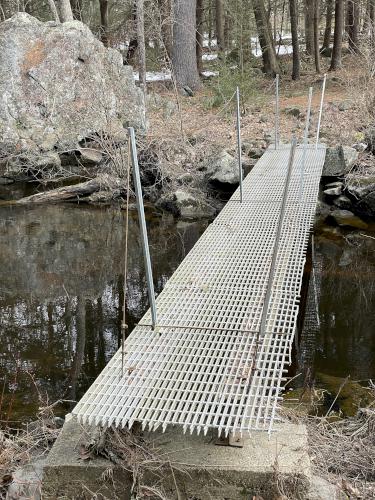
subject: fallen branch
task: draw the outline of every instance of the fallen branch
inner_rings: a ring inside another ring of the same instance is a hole
[[[98,191],[110,191],[123,188],[123,184],[120,179],[112,177],[111,176],[103,174],[95,178],[85,182],[73,185],[65,186],[54,189],[22,198],[15,203],[19,204],[40,203],[52,203],[62,201],[72,201],[81,199],[89,196]]]

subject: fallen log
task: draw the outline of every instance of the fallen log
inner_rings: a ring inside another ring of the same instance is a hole
[[[16,201],[17,204],[42,203],[50,203],[62,201],[76,201],[83,200],[98,191],[109,191],[123,189],[124,184],[120,179],[107,175],[103,174],[91,180],[73,185],[65,186],[28,196]]]

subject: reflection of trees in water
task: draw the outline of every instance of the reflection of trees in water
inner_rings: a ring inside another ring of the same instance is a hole
[[[375,268],[375,244],[373,240],[350,235],[345,239],[332,240],[322,236],[316,239],[316,253],[321,265],[319,313],[321,325],[319,330],[315,325],[310,325],[310,330],[304,332],[305,340],[311,332],[316,331],[316,355],[315,366],[316,370],[343,377],[349,375],[358,379],[366,379],[375,375],[375,368],[374,364],[375,348],[374,326],[375,318],[375,284],[373,279]]]
[[[21,360],[23,370],[32,372],[40,389],[48,393],[50,401],[61,398],[78,399],[117,350],[123,297],[123,266],[124,214],[118,210],[60,207],[38,207],[32,210],[19,210],[2,213],[0,253],[0,341],[3,347],[0,357],[0,378],[5,381],[5,392],[16,391],[15,413],[28,414],[35,397],[30,390],[30,377],[19,376],[16,388],[11,383],[17,359]],[[177,224],[168,216],[148,219],[148,227],[156,291],[160,291],[183,257],[183,252],[188,251],[204,229],[201,224]],[[134,326],[148,307],[146,283],[136,215],[132,215],[129,227],[129,258],[127,314],[130,327]]]

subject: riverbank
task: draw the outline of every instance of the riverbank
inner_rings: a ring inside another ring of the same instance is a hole
[[[43,498],[54,498],[57,493],[66,495],[74,482],[74,492],[82,498],[91,498],[95,494],[102,498],[117,498],[115,491],[121,492],[120,498],[130,498],[132,491],[136,498],[161,498],[169,500],[184,498],[184,492],[192,490],[197,498],[206,498],[207,491],[216,491],[215,499],[224,497],[232,499],[241,498],[241,491],[266,500],[276,498],[316,500],[355,498],[372,498],[375,492],[374,464],[375,460],[375,444],[373,434],[375,411],[373,403],[368,407],[359,409],[355,416],[342,419],[328,415],[322,417],[301,415],[297,407],[283,410],[285,424],[281,424],[279,433],[274,435],[275,443],[267,443],[257,434],[243,449],[215,447],[210,439],[184,436],[177,430],[172,442],[169,437],[171,431],[159,436],[149,433],[116,430],[96,431],[85,429],[70,421],[61,435],[60,420],[53,417],[52,406],[43,409],[38,419],[22,431],[1,430],[0,470],[2,494],[13,500],[26,495],[38,500],[43,492]],[[211,470],[207,457],[201,462],[200,453],[213,454]],[[253,460],[243,466],[237,466],[249,452]],[[60,434],[59,443],[49,459],[48,453]],[[290,436],[291,428],[294,434],[293,449],[289,449]],[[202,484],[205,469],[210,477]],[[215,484],[220,477],[220,489]],[[173,450],[172,457],[167,454],[171,452],[171,441]],[[256,456],[259,450],[264,458]],[[258,451],[258,442],[263,443]],[[193,484],[192,475],[197,478]]]

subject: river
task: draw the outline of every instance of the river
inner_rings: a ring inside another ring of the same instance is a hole
[[[40,405],[65,400],[56,410],[62,414],[68,410],[92,382],[118,348],[124,291],[124,243],[125,213],[118,208],[67,205],[0,206],[0,338],[2,348],[0,354],[0,418],[16,424],[34,415]],[[291,374],[302,372],[312,374],[321,372],[339,377],[350,376],[354,379],[366,380],[375,376],[375,296],[374,292],[375,260],[375,244],[374,233],[343,230],[332,227],[320,227],[315,231],[313,257],[315,276],[306,298],[305,326],[300,333]],[[192,222],[180,221],[147,208],[147,220],[156,293],[160,292],[168,279],[208,225],[206,221]],[[130,211],[129,241],[127,321],[131,329],[149,307],[136,211]]]

